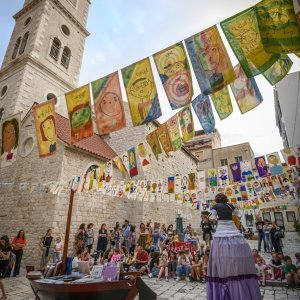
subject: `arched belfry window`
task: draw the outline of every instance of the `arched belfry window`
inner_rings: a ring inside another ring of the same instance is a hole
[[[71,54],[71,50],[67,47],[65,46],[63,50],[62,56],[61,59],[61,65],[62,65],[67,69],[69,65]]]
[[[21,37],[19,37],[16,42],[14,48],[12,56],[12,59],[15,59],[17,55],[21,42]]]
[[[20,48],[19,53],[19,54],[23,54],[26,46],[29,34],[29,32],[26,32],[23,37]]]
[[[61,46],[61,43],[59,39],[55,37],[53,40],[50,52],[50,56],[56,60],[57,61],[58,59]]]

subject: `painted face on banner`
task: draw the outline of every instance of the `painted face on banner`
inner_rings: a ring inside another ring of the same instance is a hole
[[[56,139],[56,134],[54,117],[52,115],[48,117],[41,123],[41,129],[43,140],[47,140],[51,142],[55,141]]]
[[[152,92],[153,84],[150,80],[149,78],[140,78],[133,82],[133,83],[130,89],[130,93],[134,96],[138,98],[149,98]]]
[[[16,135],[15,128],[12,122],[9,122],[4,125],[5,127],[1,130],[3,130],[3,148],[5,152],[12,152],[10,151],[14,148],[15,144],[16,137],[14,136]]]
[[[111,92],[107,92],[102,99],[99,104],[99,110],[103,112],[106,115],[111,117],[120,115],[121,114],[123,110],[122,109],[121,101],[119,97],[116,93]]]
[[[144,143],[140,143],[137,148],[137,151],[140,157],[145,158],[147,155],[147,151],[145,146]]]

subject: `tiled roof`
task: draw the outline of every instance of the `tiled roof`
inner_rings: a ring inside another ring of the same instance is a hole
[[[88,152],[105,159],[110,160],[118,155],[115,152],[99,135],[94,133],[91,137],[82,140],[72,146]],[[68,119],[57,113],[56,114],[56,120],[57,134],[58,138],[67,144],[71,146],[71,131],[69,119]]]

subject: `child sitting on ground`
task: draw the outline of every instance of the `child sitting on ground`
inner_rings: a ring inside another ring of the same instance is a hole
[[[201,275],[202,263],[198,254],[195,254],[194,259],[192,261],[191,274],[191,278],[196,281],[200,281],[201,279]]]
[[[287,256],[285,256],[284,259],[284,266],[283,270],[286,277],[287,283],[287,287],[290,287],[295,286],[299,287],[297,270],[296,265],[292,263],[291,257]]]
[[[282,271],[282,264],[280,259],[279,258],[278,254],[275,251],[273,254],[272,252],[272,257],[270,263],[271,270],[272,274],[272,278],[270,279],[274,280],[281,279]]]
[[[123,266],[124,266],[124,269],[127,273],[130,269],[130,266],[131,268],[134,264],[135,263],[134,254],[132,251],[127,258],[126,256]]]
[[[172,251],[170,251],[170,258],[168,264],[168,270],[169,276],[174,278],[175,280],[176,278],[176,273],[177,263],[177,259],[176,252]]]
[[[151,278],[154,276],[158,276],[159,272],[160,272],[159,263],[159,252],[153,252],[151,255],[151,259],[149,264],[150,272],[148,276]]]
[[[120,250],[118,249],[114,249],[113,252],[113,254],[110,261],[114,263],[120,262],[121,260]]]
[[[261,258],[260,261],[259,259],[255,265],[256,271],[256,273],[259,279],[259,284],[263,286],[267,285],[266,284],[266,267],[263,263],[263,261]]]
[[[168,258],[167,256],[163,254],[162,257],[161,262],[159,266],[160,269],[157,280],[161,280],[160,279],[164,273],[166,280],[167,282],[168,280]]]
[[[202,259],[202,266],[203,282],[207,281],[206,280],[207,271],[209,256],[208,254],[204,254],[203,258]]]

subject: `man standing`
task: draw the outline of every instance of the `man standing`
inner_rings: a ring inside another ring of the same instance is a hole
[[[129,242],[130,232],[130,228],[129,221],[127,220],[125,220],[125,224],[123,226],[122,233],[124,241],[124,245],[126,248],[128,253],[129,249]]]
[[[263,240],[264,248],[265,253],[267,249],[266,250],[266,245],[265,236],[263,228],[264,227],[264,223],[261,218],[262,217],[258,217],[256,224],[256,228],[258,232],[258,251],[261,252],[261,243]]]

